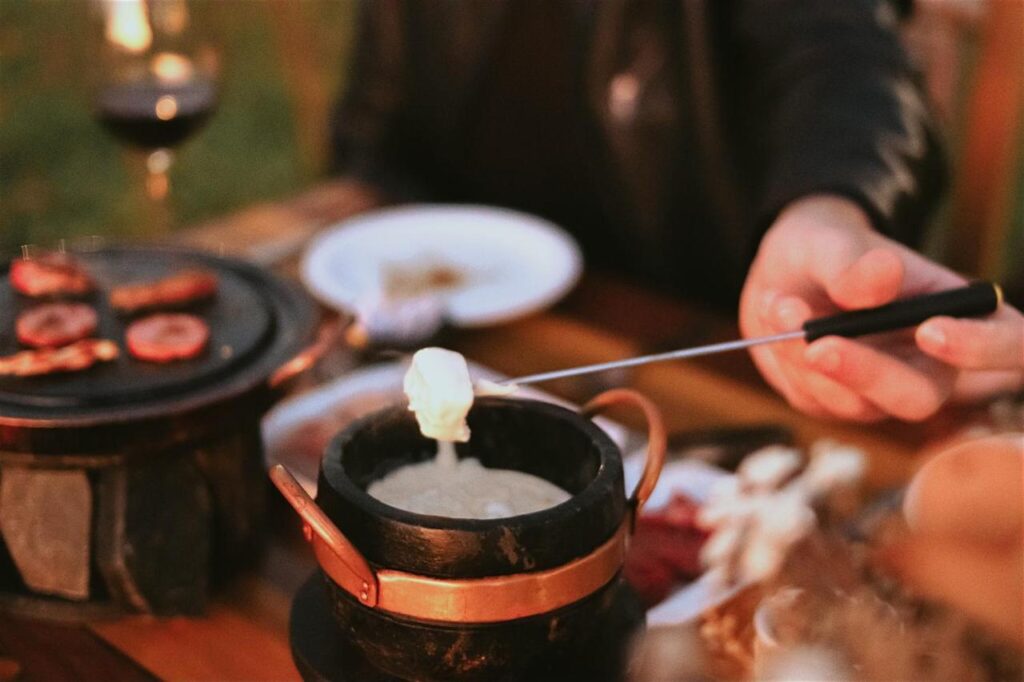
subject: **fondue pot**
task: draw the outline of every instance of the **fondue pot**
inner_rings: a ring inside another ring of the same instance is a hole
[[[356,651],[369,666],[402,680],[523,679],[581,656],[599,659],[603,651],[584,650],[610,613],[622,585],[619,576],[636,514],[655,486],[665,453],[665,431],[659,412],[647,399],[630,390],[616,389],[599,395],[578,413],[546,402],[493,397],[478,398],[467,418],[473,437],[457,447],[458,456],[478,458],[485,467],[517,470],[544,478],[572,494],[567,502],[530,514],[494,519],[465,519],[417,514],[384,504],[366,493],[368,485],[399,467],[435,457],[436,442],[423,437],[405,405],[392,406],[353,423],[332,441],[321,463],[316,503],[307,495],[282,466],[271,471],[272,478],[303,519],[307,538],[313,545],[336,624],[335,646]],[[622,457],[617,445],[587,417],[617,403],[641,407],[648,421],[649,442],[646,466],[638,486],[627,498],[624,492]]]
[[[246,563],[257,548],[266,491],[259,421],[292,376],[312,362],[323,349],[325,339],[316,340],[317,308],[304,293],[251,264],[196,251],[158,248],[103,248],[75,253],[100,286],[86,301],[99,313],[98,337],[114,340],[123,349],[118,359],[81,372],[32,377],[0,377],[0,608],[45,617],[76,619],[121,612],[194,613],[203,609],[209,585]],[[187,310],[208,322],[211,340],[203,353],[194,359],[164,364],[143,363],[132,358],[124,347],[124,330],[131,318],[115,314],[106,303],[109,288],[118,284],[156,279],[193,267],[216,272],[220,286],[215,297],[189,306]],[[13,326],[18,313],[37,303],[15,293],[8,282],[6,266],[0,269],[0,355],[19,351]]]

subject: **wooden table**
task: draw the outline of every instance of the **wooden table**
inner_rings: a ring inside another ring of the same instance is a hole
[[[0,682],[16,667],[29,679],[298,680],[287,643],[287,620],[292,595],[314,568],[313,558],[298,537],[296,518],[281,503],[274,507],[268,552],[262,564],[214,599],[205,618],[159,618],[136,616],[81,626],[61,626],[0,617]],[[513,376],[543,370],[736,337],[735,322],[608,277],[594,275],[586,277],[576,291],[556,309],[499,327],[457,334],[452,343],[471,359]],[[662,406],[670,431],[743,424],[780,424],[791,429],[800,444],[827,437],[860,445],[870,456],[868,486],[877,490],[905,482],[919,461],[921,448],[971,417],[970,413],[947,412],[920,425],[887,424],[864,427],[814,420],[791,409],[761,381],[747,355],[736,353],[689,363],[665,363],[636,369],[625,379]],[[182,243],[242,255],[292,273],[298,249],[321,227],[373,205],[373,196],[346,183],[329,183],[286,202],[258,206],[175,236]],[[596,391],[596,385],[578,381],[545,386],[574,400]],[[629,425],[637,425],[632,414],[614,415]]]

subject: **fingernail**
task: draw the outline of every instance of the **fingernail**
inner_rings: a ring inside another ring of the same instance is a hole
[[[934,325],[924,325],[920,328],[918,333],[920,338],[929,346],[935,349],[940,349],[946,345],[947,339],[945,332],[939,327]]]
[[[808,350],[807,355],[809,360],[816,369],[827,374],[834,374],[839,370],[841,359],[839,353],[833,349],[813,347]]]
[[[784,301],[777,306],[776,313],[777,318],[785,330],[794,330],[800,327],[803,322],[799,307],[794,301]]]

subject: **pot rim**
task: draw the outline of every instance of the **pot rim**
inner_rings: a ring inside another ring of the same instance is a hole
[[[578,511],[598,502],[606,493],[599,489],[604,480],[622,479],[622,457],[620,449],[607,433],[591,420],[578,412],[554,403],[534,399],[497,396],[485,396],[476,398],[472,410],[481,407],[500,407],[514,404],[539,410],[561,420],[571,422],[581,429],[591,440],[597,449],[601,459],[596,473],[583,489],[562,503],[530,513],[489,519],[479,519],[421,514],[391,506],[372,496],[353,482],[342,465],[340,453],[356,434],[375,419],[398,412],[407,413],[407,407],[399,402],[366,415],[352,422],[331,440],[321,461],[321,476],[330,486],[334,494],[345,497],[371,514],[405,525],[431,530],[473,532],[483,532],[506,526],[513,520],[523,526],[546,524],[564,511]]]

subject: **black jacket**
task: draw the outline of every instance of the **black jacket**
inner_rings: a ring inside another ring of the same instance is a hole
[[[402,199],[504,204],[545,215],[575,232],[595,266],[620,269],[678,292],[720,303],[733,303],[761,235],[785,204],[808,193],[833,192],[853,198],[869,213],[878,229],[909,243],[917,239],[943,182],[942,165],[928,111],[896,32],[897,16],[888,3],[876,0],[424,0],[367,0],[360,8],[358,42],[345,92],[334,118],[335,171],[360,176]]]

